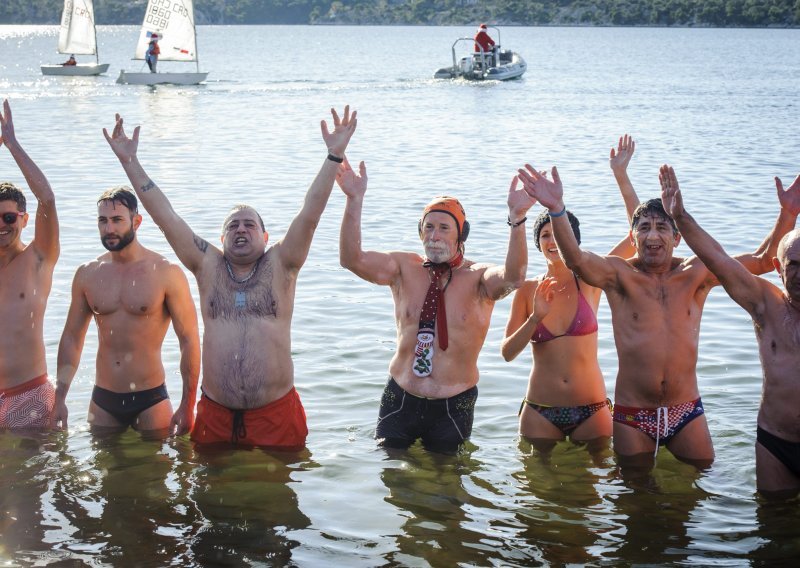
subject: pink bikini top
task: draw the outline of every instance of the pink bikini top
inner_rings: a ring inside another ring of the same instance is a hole
[[[560,335],[553,335],[542,322],[538,324],[531,338],[531,343],[542,343],[566,336],[582,336],[592,334],[598,330],[597,320],[593,310],[581,292],[577,277],[575,275],[575,280],[578,291],[578,301],[577,310],[572,322],[566,332]]]

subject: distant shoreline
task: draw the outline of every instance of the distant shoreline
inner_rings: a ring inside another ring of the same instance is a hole
[[[473,26],[483,22],[500,26],[571,27],[637,27],[791,29],[800,28],[800,4],[795,0],[564,0],[544,2],[524,2],[514,0],[354,0],[193,0],[196,25],[356,25],[389,26]],[[0,5],[0,25],[58,25],[65,0],[1,0]],[[139,25],[147,9],[147,0],[94,0],[95,21],[100,25]]]
[[[561,23],[521,24],[516,23],[508,24],[490,24],[502,28],[635,28],[658,29],[758,29],[791,30],[800,29],[800,25],[768,25],[760,26],[730,25],[724,26],[701,24],[675,24],[671,25],[659,24],[636,24],[636,25]],[[340,27],[427,27],[432,28],[439,27],[443,28],[454,27],[471,27],[473,24],[458,24],[383,23],[318,22],[312,23],[236,23],[198,22],[197,27],[208,26],[228,27],[249,26],[261,26],[265,27],[276,26]],[[0,26],[57,26],[61,23],[57,21],[45,22],[8,22],[0,21]],[[121,22],[106,22],[98,21],[97,26],[141,26],[141,21]]]

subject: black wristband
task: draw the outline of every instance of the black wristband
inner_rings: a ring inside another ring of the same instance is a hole
[[[515,223],[511,222],[510,215],[507,219],[507,223],[510,227],[514,228],[519,226],[526,222],[527,218],[527,216],[522,218],[522,219]]]
[[[339,157],[332,155],[334,154],[329,153],[327,157],[327,159],[337,163],[343,163],[344,159],[343,157]]]

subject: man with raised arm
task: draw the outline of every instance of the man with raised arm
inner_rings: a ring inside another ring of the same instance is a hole
[[[93,432],[126,429],[129,425],[149,438],[187,434],[193,424],[195,401],[200,368],[200,349],[197,316],[186,277],[182,269],[138,242],[137,231],[142,221],[136,196],[130,188],[122,186],[105,191],[98,200],[98,224],[102,244],[109,252],[78,268],[72,284],[72,299],[59,347],[55,412],[52,425],[66,430],[68,416],[66,396],[79,364],[85,336],[90,320],[93,316],[98,327],[99,345],[96,360],[96,378],[89,409],[89,421]],[[181,403],[174,415],[167,391],[161,349],[170,320],[179,341],[181,356],[180,367],[183,383]]]
[[[268,237],[262,218],[252,206],[236,205],[222,223],[222,251],[194,233],[187,223],[175,212],[167,198],[144,171],[137,158],[140,127],[136,126],[131,139],[125,135],[122,118],[118,116],[111,136],[104,128],[104,135],[121,163],[143,205],[161,229],[180,260],[194,275],[198,283],[204,327],[202,396],[197,408],[197,415],[191,439],[202,444],[231,442],[237,444],[292,449],[304,448],[307,432],[305,412],[294,385],[290,329],[298,273],[307,257],[314,232],[329,198],[338,167],[357,124],[356,114],[346,107],[342,118],[332,109],[334,130],[330,131],[325,121],[321,122],[322,137],[328,149],[320,170],[307,192],[303,206],[291,223],[285,237],[265,250]]]
[[[456,198],[445,196],[434,198],[423,210],[418,226],[425,256],[412,252],[385,252],[363,251],[361,243],[361,213],[367,182],[366,167],[362,161],[357,175],[346,160],[336,178],[347,198],[340,236],[340,263],[364,280],[391,288],[394,299],[397,334],[397,349],[389,367],[389,379],[382,396],[376,433],[380,446],[406,449],[419,438],[427,450],[452,454],[470,436],[479,375],[477,360],[488,330],[494,303],[524,283],[527,266],[527,249],[524,225],[526,212],[535,202],[518,185],[516,176],[508,192],[510,237],[505,266],[478,264],[463,257],[469,228],[464,210]]]
[[[554,166],[550,181],[529,164],[518,172],[526,190],[549,210],[557,243],[567,265],[585,281],[604,290],[610,304],[619,365],[615,391],[614,426],[613,434],[615,451],[629,464],[650,460],[646,454],[654,455],[660,445],[665,445],[678,459],[706,468],[713,462],[714,451],[697,385],[696,366],[702,308],[710,289],[720,282],[696,256],[687,259],[673,257],[673,251],[680,241],[679,231],[657,198],[641,204],[633,214],[630,237],[636,249],[636,256],[627,260],[612,256],[604,257],[580,249],[566,219],[562,183]],[[776,224],[756,252],[738,256],[737,260],[751,273],[762,274],[772,269],[772,260],[781,237],[793,228],[798,212],[786,193],[780,193],[781,210]]]
[[[8,149],[38,202],[33,240],[26,245],[21,240],[22,229],[27,226],[29,220],[24,193],[10,182],[0,182],[0,313],[4,322],[3,331],[0,335],[0,429],[47,428],[54,403],[54,389],[48,378],[43,331],[43,321],[48,298],[51,290],[54,267],[59,256],[59,230],[54,194],[45,176],[22,148],[16,138],[10,106],[6,99],[0,118],[0,144]]]
[[[781,277],[785,291],[764,279],[752,275],[739,263],[729,256],[715,240],[705,232],[684,208],[681,192],[673,168],[663,165],[660,175],[664,208],[674,219],[681,233],[689,246],[717,277],[731,297],[749,313],[753,319],[764,376],[762,398],[757,421],[756,472],[758,490],[767,493],[797,493],[800,489],[800,391],[797,386],[800,381],[800,230],[796,229],[786,234],[780,242],[772,264]],[[800,211],[800,177],[784,192],[780,178],[774,178],[782,202],[795,211]]]

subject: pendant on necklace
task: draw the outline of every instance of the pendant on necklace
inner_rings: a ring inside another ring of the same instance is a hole
[[[235,291],[235,299],[234,304],[235,308],[240,309],[244,309],[246,306],[246,293],[243,291]]]

